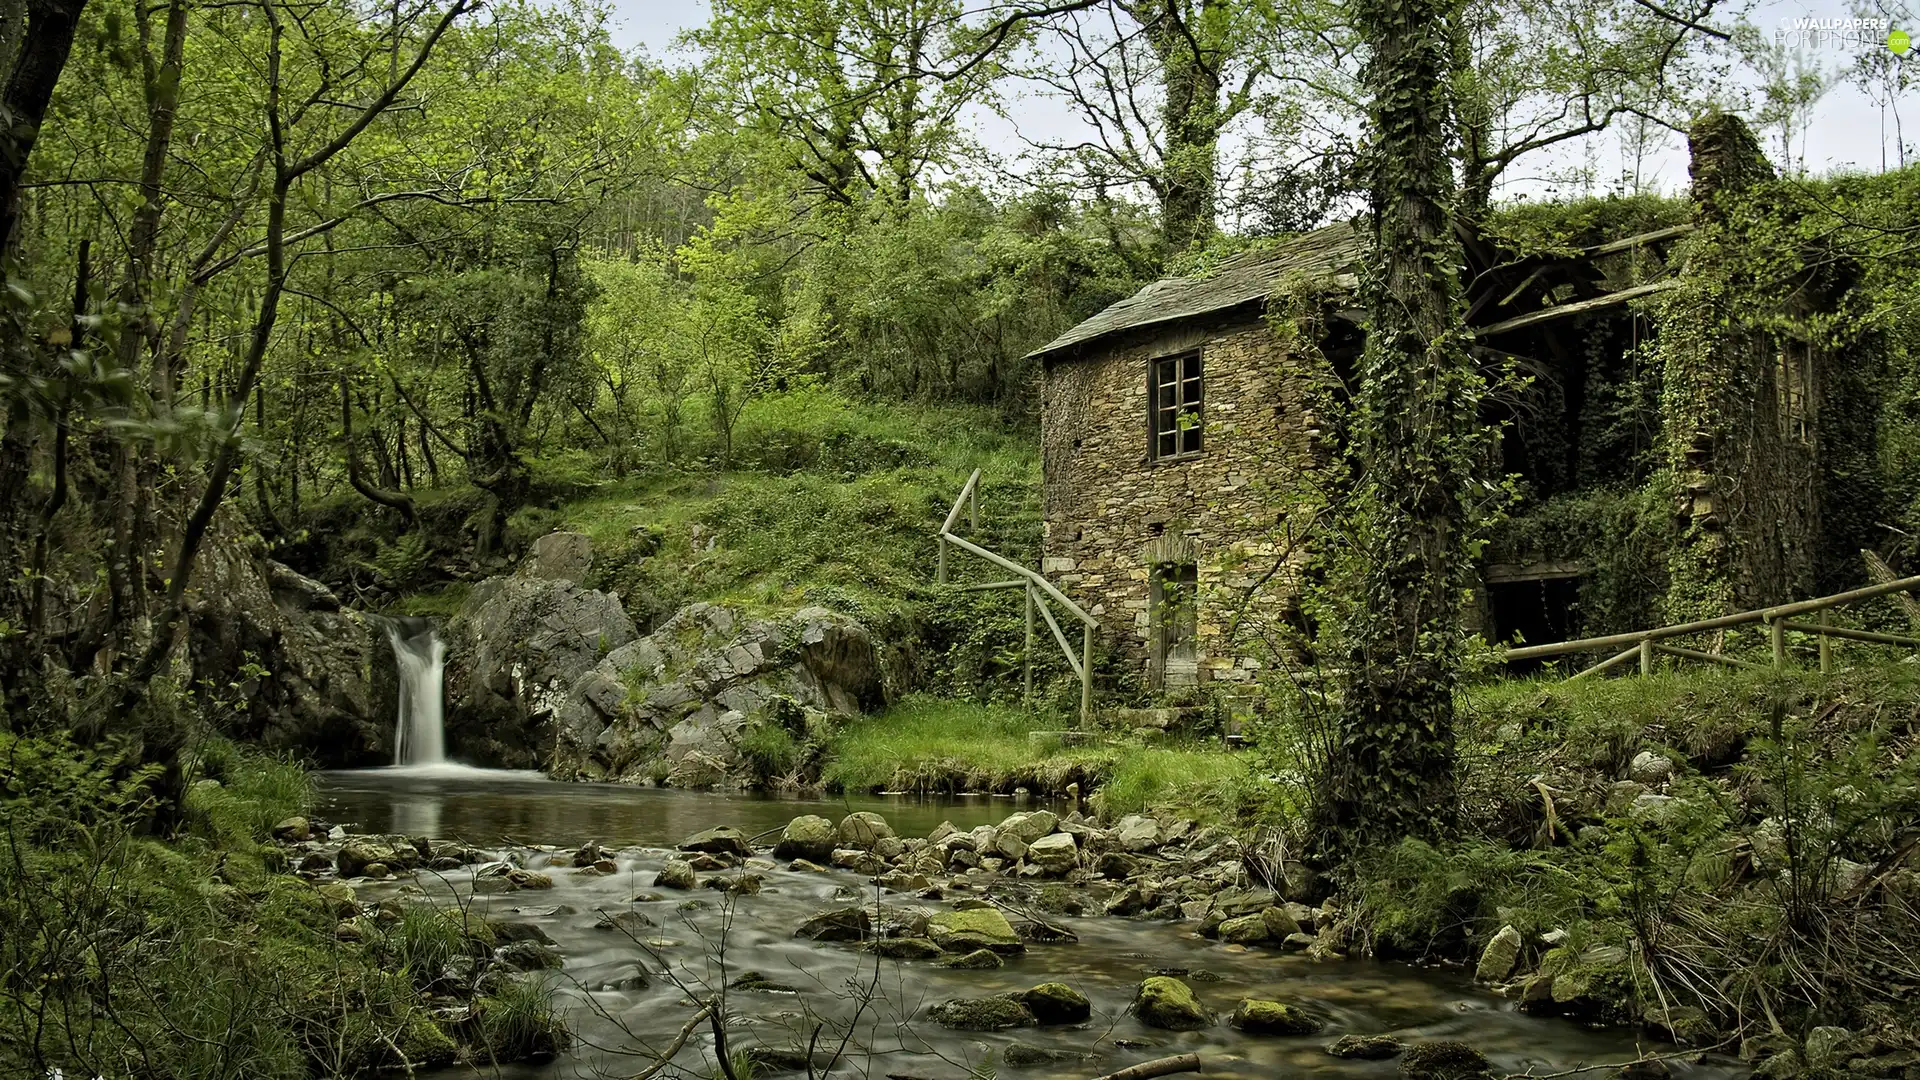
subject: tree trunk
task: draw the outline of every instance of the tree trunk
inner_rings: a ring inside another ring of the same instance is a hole
[[[1453,173],[1447,138],[1449,84],[1458,0],[1355,0],[1350,10],[1370,54],[1364,73],[1374,142],[1368,151],[1374,248],[1363,287],[1369,327],[1353,434],[1360,480],[1347,526],[1346,564],[1338,568],[1344,591],[1344,660],[1338,736],[1319,813],[1321,852],[1334,858],[1355,853],[1363,845],[1438,834],[1450,824],[1455,804],[1453,702],[1462,632],[1462,604],[1469,574],[1467,493],[1482,442],[1477,411],[1484,386],[1467,349],[1458,269],[1462,259],[1453,228]]]
[[[7,74],[0,104],[0,250],[10,250],[19,214],[19,191],[51,97],[65,67],[79,19],[88,0],[30,0],[25,4],[26,22],[19,44],[18,60]]]
[[[1158,191],[1162,217],[1162,236],[1166,255],[1173,256],[1204,246],[1211,238],[1215,227],[1218,142],[1222,126],[1220,69],[1225,53],[1214,41],[1216,25],[1225,15],[1221,0],[1202,0],[1190,7],[1182,0],[1162,0],[1134,13],[1149,27],[1149,40],[1162,65],[1164,91],[1162,170]]]

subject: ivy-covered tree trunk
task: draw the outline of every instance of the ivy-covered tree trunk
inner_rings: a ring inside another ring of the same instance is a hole
[[[1448,100],[1458,0],[1354,0],[1349,11],[1370,52],[1364,72],[1373,142],[1366,150],[1374,237],[1362,293],[1370,322],[1352,431],[1357,483],[1344,530],[1351,541],[1335,570],[1342,608],[1342,692],[1336,741],[1319,810],[1322,853],[1337,859],[1367,843],[1444,830],[1455,805],[1453,701],[1470,560],[1469,490],[1483,443],[1478,415],[1484,384],[1467,349],[1459,275],[1461,255],[1453,227],[1455,189],[1448,139]]]
[[[1148,39],[1162,68],[1164,146],[1161,173],[1155,185],[1161,211],[1161,234],[1166,255],[1173,256],[1206,245],[1215,229],[1218,145],[1225,118],[1221,102],[1222,86],[1221,69],[1227,58],[1222,27],[1229,14],[1222,0],[1136,0],[1132,12],[1147,27]]]

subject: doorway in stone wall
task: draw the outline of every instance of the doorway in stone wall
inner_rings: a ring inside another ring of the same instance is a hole
[[[1194,685],[1197,681],[1197,566],[1189,561],[1153,563],[1150,575],[1149,612],[1152,635],[1150,681],[1155,688]]]

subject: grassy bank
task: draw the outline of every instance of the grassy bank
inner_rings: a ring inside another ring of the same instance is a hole
[[[1600,1021],[1639,1022],[1687,1042],[1783,1059],[1770,1075],[1885,1075],[1882,1059],[1920,1039],[1920,868],[1914,856],[1920,821],[1920,762],[1913,753],[1920,714],[1920,670],[1894,663],[1833,675],[1692,669],[1653,677],[1495,684],[1464,695],[1463,820],[1459,838],[1441,845],[1407,842],[1347,868],[1354,943],[1382,954],[1478,961],[1497,936],[1516,947],[1483,975],[1506,984],[1528,1011]]]
[[[115,748],[83,749],[63,739],[0,735],[0,1076],[133,1076],[198,1080],[355,1076],[379,1070],[519,1058],[534,1049],[527,1032],[551,1038],[546,993],[519,983],[474,999],[464,1017],[436,1019],[429,996],[453,958],[469,955],[474,943],[459,924],[415,907],[390,919],[366,918],[348,895],[328,894],[287,871],[285,852],[266,842],[274,824],[305,810],[311,794],[299,766],[209,741],[195,757],[183,820],[169,826],[154,820],[153,769],[131,767]]]
[[[1092,745],[1064,745],[1057,733],[1072,725],[1057,716],[917,695],[905,699],[883,713],[858,720],[836,732],[827,743],[820,781],[835,790],[973,791],[1006,792],[1022,786],[1037,794],[1059,795],[1076,782],[1102,812],[1115,816],[1161,807],[1178,807],[1199,817],[1228,815],[1253,778],[1250,756],[1225,752],[1215,743],[1163,743],[1113,736]]]

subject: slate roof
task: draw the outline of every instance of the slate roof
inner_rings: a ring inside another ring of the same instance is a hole
[[[1114,304],[1028,355],[1035,358],[1061,353],[1128,330],[1190,318],[1264,300],[1281,279],[1291,273],[1321,274],[1333,278],[1337,285],[1352,287],[1353,271],[1365,249],[1365,237],[1355,222],[1342,222],[1268,247],[1227,258],[1206,276],[1163,279]]]

